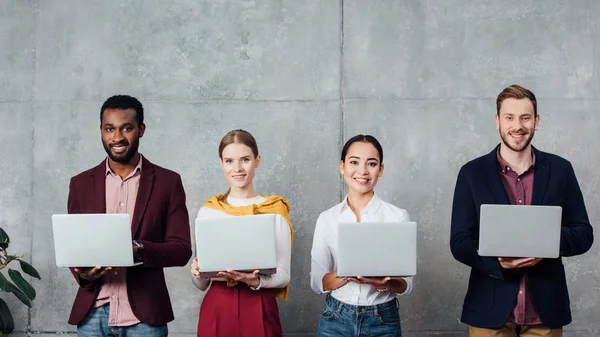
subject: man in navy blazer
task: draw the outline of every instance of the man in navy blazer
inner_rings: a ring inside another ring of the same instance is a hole
[[[68,213],[128,213],[131,219],[132,253],[135,261],[142,264],[127,268],[112,268],[108,266],[98,266],[94,268],[71,268],[72,272],[79,286],[68,323],[77,325],[78,336],[108,336],[161,337],[168,336],[167,323],[174,319],[173,312],[163,272],[163,267],[182,266],[186,265],[192,253],[189,221],[185,194],[179,174],[153,164],[138,152],[139,140],[145,132],[142,104],[133,96],[117,95],[107,99],[101,108],[100,117],[100,127],[103,145],[108,156],[98,165],[71,178],[68,201]]]
[[[556,155],[539,151],[530,144],[541,118],[537,113],[537,103],[534,93],[515,84],[504,89],[497,98],[496,126],[501,136],[501,144],[488,154],[468,162],[459,171],[453,200],[450,247],[455,259],[471,267],[468,289],[464,302],[461,321],[469,325],[469,335],[473,337],[494,336],[562,336],[562,326],[571,323],[570,305],[562,257],[580,255],[589,250],[593,242],[593,230],[589,221],[581,190],[570,162]],[[556,259],[484,257],[478,255],[480,208],[482,204],[551,205],[562,206],[562,217],[560,245],[560,257]]]

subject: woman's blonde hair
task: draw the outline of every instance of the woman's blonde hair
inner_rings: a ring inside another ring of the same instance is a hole
[[[259,156],[258,155],[258,147],[255,138],[248,132],[242,129],[236,129],[238,130],[233,130],[227,133],[222,139],[219,145],[219,158],[222,159],[222,155],[223,151],[228,145],[236,143],[240,143],[245,145],[249,147],[252,151],[255,157]]]

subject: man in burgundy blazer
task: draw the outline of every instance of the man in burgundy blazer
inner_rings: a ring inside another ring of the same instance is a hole
[[[68,201],[68,213],[127,213],[131,214],[132,249],[135,259],[144,264],[127,268],[111,268],[107,266],[92,268],[71,268],[79,287],[68,323],[78,325],[78,334],[86,336],[106,335],[110,329],[128,329],[126,333],[131,336],[167,336],[166,323],[174,319],[173,313],[163,271],[164,267],[185,266],[192,254],[189,221],[185,194],[180,176],[176,173],[153,164],[137,152],[139,141],[145,130],[142,104],[131,96],[119,95],[108,98],[101,110],[101,131],[103,144],[108,156],[97,166],[79,174],[71,179]]]

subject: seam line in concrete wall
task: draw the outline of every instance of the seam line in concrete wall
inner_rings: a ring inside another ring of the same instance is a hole
[[[33,0],[32,3],[33,26],[32,39],[32,59],[33,73],[31,85],[31,89],[33,92],[31,96],[30,111],[31,109],[31,126],[32,124],[31,133],[32,148],[31,159],[31,176],[30,197],[31,195],[30,205],[34,207],[30,209],[37,209],[35,206],[34,190],[35,168],[35,95],[37,68],[37,54],[36,37],[38,17],[38,0]],[[33,252],[35,231],[33,229],[36,216],[35,217],[35,212],[30,212],[29,222],[31,220],[30,250],[29,255],[30,263],[33,263]],[[27,323],[26,328],[28,332],[31,331],[32,319],[32,308],[27,308]],[[29,281],[33,279],[33,277],[29,277]]]
[[[340,51],[339,60],[340,64],[339,71],[339,94],[340,116],[340,143],[338,148],[342,148],[344,144],[345,140],[345,126],[344,103],[344,36],[344,0],[340,0]],[[344,179],[342,175],[340,175],[340,192],[339,199],[340,203],[343,199],[345,194],[345,186]]]
[[[34,190],[35,170],[35,108],[32,102],[29,107],[31,111],[31,134],[30,134],[32,143],[31,147],[32,147],[30,167],[31,176],[30,187],[30,194],[31,198],[29,204],[33,210],[37,209],[35,206]],[[31,224],[30,247],[29,255],[28,257],[29,261],[33,266],[33,256],[34,238],[35,232],[33,228],[33,224],[35,221],[35,212],[30,212],[29,218],[28,220]],[[27,325],[26,327],[27,331],[31,331],[32,311],[31,307],[27,309]],[[28,276],[28,279],[31,281],[34,277]]]
[[[371,100],[391,100],[414,101],[495,101],[496,97],[429,97],[425,98],[415,97],[389,96],[372,96],[370,97],[343,97],[331,99],[259,99],[252,100],[250,99],[229,99],[223,100],[219,99],[209,100],[144,100],[143,103],[168,103],[191,104],[216,103],[302,103],[325,102],[350,101]],[[0,104],[5,103],[32,103],[36,102],[51,103],[61,103],[104,102],[104,100],[97,100],[93,99],[85,100],[42,100],[32,99],[28,100],[10,99],[0,99]],[[545,101],[584,102],[600,102],[600,98],[567,98],[545,97],[537,97],[539,101]],[[340,102],[340,107],[344,107],[341,105],[345,102]]]
[[[390,95],[388,96],[376,96],[354,97],[346,97],[345,100],[348,101],[373,100],[393,100],[416,101],[486,101],[491,100],[495,103],[496,97],[407,97]],[[550,97],[536,96],[538,101],[554,101],[577,102],[600,102],[600,99],[594,98],[582,98],[578,97],[574,98],[562,98]]]
[[[340,98],[332,98],[330,99],[253,99],[220,99],[198,100],[143,100],[142,104],[151,103],[176,103],[185,104],[208,103],[254,103],[258,102],[277,103],[300,103],[323,102],[337,102]],[[103,103],[105,100],[89,99],[76,99],[54,100],[22,100],[0,99],[0,103],[22,103],[33,102],[56,103],[73,103],[90,102],[95,103],[99,102]]]

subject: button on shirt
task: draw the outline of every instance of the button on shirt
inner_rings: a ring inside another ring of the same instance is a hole
[[[356,216],[347,204],[347,196],[343,202],[320,214],[316,224],[311,253],[311,287],[317,294],[330,292],[323,289],[322,278],[327,273],[337,271],[337,231],[339,222],[357,222]],[[360,284],[349,282],[335,290],[331,291],[331,295],[336,299],[342,302],[353,305],[376,305],[387,302],[395,298],[396,294],[388,292],[377,292],[373,286],[366,284]],[[410,217],[407,211],[383,201],[375,193],[371,200],[359,215],[362,222],[403,222],[410,221]],[[405,278],[408,287],[402,295],[411,293],[412,287],[412,277]]]
[[[140,322],[135,316],[132,311],[127,294],[126,275],[126,268],[117,268],[104,275],[101,289],[94,306],[98,307],[108,304],[110,305],[108,326],[130,326]],[[123,179],[110,168],[107,157],[106,164],[105,192],[106,202],[106,213],[126,213],[130,215],[130,219],[133,219],[134,211],[139,185],[142,166],[142,158],[140,154],[140,160],[132,173]]]
[[[500,155],[499,149],[497,152],[497,159],[499,164],[500,176],[501,180],[509,198],[510,203],[514,205],[531,205],[533,189],[535,158],[533,156],[533,163],[527,170],[520,175],[517,174]],[[542,324],[541,320],[533,305],[528,287],[527,275],[523,274],[520,279],[519,291],[517,295],[517,300],[514,309],[508,320],[517,324],[530,325]]]

